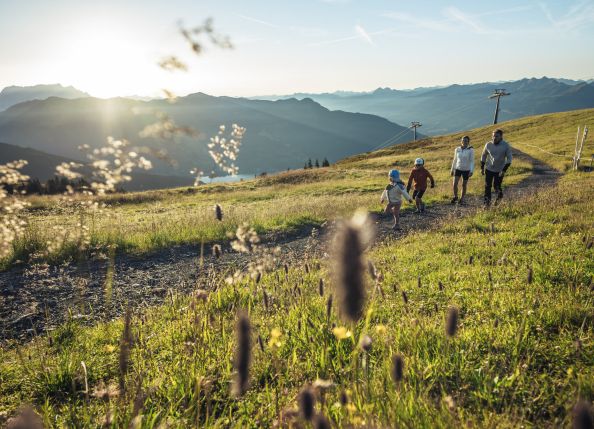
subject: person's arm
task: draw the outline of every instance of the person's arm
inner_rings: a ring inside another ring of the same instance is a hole
[[[409,203],[412,203],[413,201],[412,197],[409,194],[406,189],[400,188],[400,191],[401,193]]]
[[[451,176],[455,175],[454,174],[456,162],[458,150],[458,148],[457,147],[454,151],[454,155],[451,167]]]
[[[384,203],[384,201],[388,200],[388,192],[386,188],[382,193],[380,203]]]
[[[470,169],[469,176],[472,176],[474,171],[474,149],[472,148],[470,148]]]
[[[510,167],[512,160],[512,153],[511,146],[508,144],[505,155],[505,158],[506,162],[504,166],[500,175],[502,176],[506,173],[507,169]]]
[[[412,184],[413,177],[414,171],[411,171],[410,175],[409,176],[406,191],[409,192],[411,188]]]
[[[434,188],[435,186],[435,182],[433,177],[429,171],[427,171],[428,178],[430,179],[431,184],[431,188]]]

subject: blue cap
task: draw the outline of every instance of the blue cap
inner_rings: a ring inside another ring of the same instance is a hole
[[[393,179],[395,181],[400,179],[400,174],[398,170],[392,169],[394,170],[390,170],[389,174],[389,178]]]

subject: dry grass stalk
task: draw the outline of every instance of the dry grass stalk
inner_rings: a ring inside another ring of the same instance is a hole
[[[354,222],[350,221],[343,224],[336,237],[336,247],[337,251],[336,260],[336,289],[338,294],[341,312],[341,315],[348,320],[355,321],[359,320],[362,314],[366,298],[366,290],[363,276],[364,270],[363,258],[364,246],[362,234],[362,227]]]
[[[395,354],[392,359],[392,373],[391,373],[393,381],[397,384],[401,382],[403,378],[404,372],[404,360],[402,354]]]
[[[120,342],[119,359],[119,387],[122,392],[126,391],[125,390],[125,377],[128,371],[130,354],[130,350],[132,345],[131,322],[131,311],[129,307],[128,307],[125,314],[124,321],[124,328],[122,334]]]
[[[234,394],[240,396],[244,394],[248,387],[249,373],[249,369],[251,357],[251,328],[249,319],[246,314],[241,314],[237,324],[237,347],[235,359],[235,368],[237,372],[234,388]]]
[[[448,337],[454,337],[456,334],[458,326],[459,312],[458,307],[449,307],[446,322],[446,333]]]
[[[301,391],[298,398],[300,414],[305,420],[310,421],[312,420],[315,414],[315,398],[313,390],[309,386],[305,386]]]

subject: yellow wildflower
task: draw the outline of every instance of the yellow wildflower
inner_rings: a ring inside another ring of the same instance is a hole
[[[348,328],[345,327],[336,327],[333,329],[333,333],[338,340],[341,340],[349,338],[352,336],[352,332],[346,329]]]

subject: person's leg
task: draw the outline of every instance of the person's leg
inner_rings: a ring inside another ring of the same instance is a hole
[[[454,197],[453,198],[452,203],[455,203],[457,200],[458,202],[458,186],[460,178],[460,176],[456,175],[455,175],[453,179],[453,193]]]
[[[502,185],[503,177],[496,173],[494,180],[494,188],[497,193],[497,196],[496,201],[502,200],[503,196]]]
[[[467,192],[468,176],[465,178],[463,178],[462,186],[462,190],[460,200],[461,203],[465,198]]]
[[[422,189],[417,193],[417,197],[419,201],[419,203],[420,211],[423,212],[425,211],[425,205],[422,200],[425,190],[426,189]]]
[[[484,201],[486,205],[489,205],[491,201],[491,190],[495,173],[493,173],[489,170],[485,170],[485,186],[484,197]]]
[[[393,228],[395,229],[399,229],[400,228],[399,223],[399,217],[401,204],[394,204],[393,208],[394,226]]]
[[[415,202],[416,212],[419,213],[420,211],[420,198],[418,197],[419,191],[414,189],[412,197]]]

